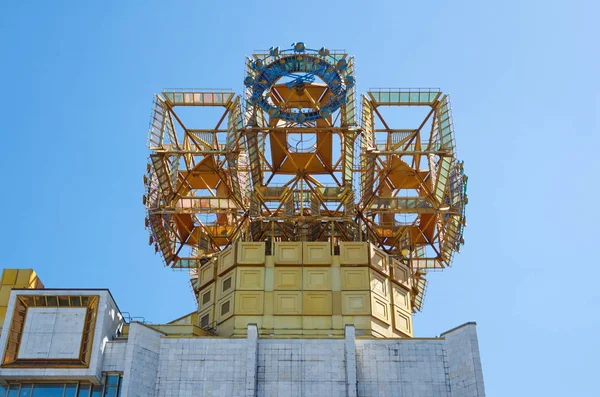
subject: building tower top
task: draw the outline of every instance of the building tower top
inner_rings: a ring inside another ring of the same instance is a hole
[[[354,58],[342,51],[312,50],[299,41],[289,49],[274,48],[247,58],[243,96],[224,90],[166,90],[155,97],[148,143],[151,152],[144,180],[146,191],[143,200],[147,210],[146,225],[150,231],[150,243],[163,256],[166,266],[190,270],[201,325],[225,336],[245,332],[247,323],[257,323],[262,334],[300,335],[343,332],[344,323],[356,324],[357,332],[379,337],[412,336],[411,313],[421,309],[427,271],[448,267],[463,241],[462,232],[465,224],[466,182],[462,162],[457,160],[449,97],[437,89],[371,89],[357,99],[355,89]],[[209,107],[223,110],[212,124],[194,125],[193,109],[200,114]]]

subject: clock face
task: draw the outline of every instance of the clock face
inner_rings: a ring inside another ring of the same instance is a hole
[[[306,49],[302,43],[295,43],[293,49],[281,51],[277,48],[271,50],[269,55],[252,63],[253,72],[245,78],[244,83],[251,93],[249,100],[251,104],[260,106],[264,110],[273,118],[300,123],[329,117],[334,112],[339,109],[342,104],[346,103],[347,90],[354,86],[354,77],[350,74],[345,56],[330,55],[329,51],[323,48],[319,51]],[[294,89],[301,92],[304,88],[314,83],[317,77],[326,85],[329,92],[325,103],[313,99],[313,107],[296,109],[279,107],[271,96],[274,85],[283,85],[289,89]]]

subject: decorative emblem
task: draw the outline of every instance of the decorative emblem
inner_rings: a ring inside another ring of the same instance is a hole
[[[318,50],[307,49],[302,42],[292,44],[292,49],[282,50],[277,47],[272,47],[269,51],[269,55],[255,60],[252,64],[253,71],[244,79],[244,83],[252,92],[249,102],[254,105],[258,105],[272,117],[294,122],[301,123],[328,117],[346,103],[346,97],[347,89],[355,85],[355,77],[347,72],[346,54],[331,54],[329,50],[325,48]],[[287,78],[285,84],[288,88],[302,89],[306,85],[314,82],[317,76],[328,86],[331,95],[325,104],[320,106],[315,103],[314,109],[282,109],[276,106],[270,97],[272,86],[282,79]]]

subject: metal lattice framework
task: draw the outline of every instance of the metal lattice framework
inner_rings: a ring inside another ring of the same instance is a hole
[[[214,91],[188,91],[178,90],[165,92],[155,98],[148,142],[151,153],[144,181],[147,188],[144,200],[147,210],[146,225],[150,227],[150,244],[154,244],[156,252],[161,251],[166,265],[175,268],[198,268],[205,256],[219,251],[223,247],[230,245],[238,236],[246,214],[243,191],[248,188],[243,155],[239,150],[239,131],[243,124],[240,100],[232,92]],[[178,107],[219,107],[223,109],[222,115],[213,128],[196,129],[186,125],[176,112]]]
[[[189,269],[194,276],[201,265],[236,241],[329,241],[334,248],[339,241],[369,241],[411,268],[413,277],[413,310],[420,310],[426,282],[424,277],[427,271],[451,266],[453,254],[463,242],[462,233],[465,224],[466,182],[462,162],[457,160],[449,96],[435,89],[399,89],[371,90],[362,96],[361,110],[357,108],[354,80],[354,59],[343,52],[306,49],[302,43],[296,43],[292,49],[282,51],[277,48],[247,58],[244,100],[228,91],[200,90],[167,90],[155,98],[148,143],[151,152],[144,181],[146,188],[144,203],[147,209],[146,225],[150,231],[150,241],[161,254],[168,267]],[[224,111],[213,127],[187,125],[177,112],[180,107],[217,107]],[[384,107],[399,111],[407,107],[425,109],[424,118],[415,125],[392,128],[382,113]],[[359,125],[356,114],[362,115]]]

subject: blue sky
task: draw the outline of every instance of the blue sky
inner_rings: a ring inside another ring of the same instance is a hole
[[[241,92],[245,56],[256,50],[303,40],[309,47],[345,49],[356,57],[357,90],[361,93],[371,87],[440,87],[452,96],[457,143],[469,177],[466,245],[451,269],[431,276],[423,313],[416,315],[415,329],[418,336],[433,336],[467,321],[477,321],[487,396],[597,396],[598,340],[594,333],[599,329],[598,211],[593,203],[598,193],[599,102],[598,5],[592,1],[512,1],[346,2],[228,2],[59,2],[12,1],[0,4],[1,76],[4,95],[0,96],[2,155],[0,159],[1,192],[0,263],[1,267],[34,267],[48,287],[109,287],[122,310],[155,322],[165,322],[195,309],[186,274],[165,269],[147,242],[141,198],[147,153],[145,143],[152,96],[165,87],[228,87]]]

